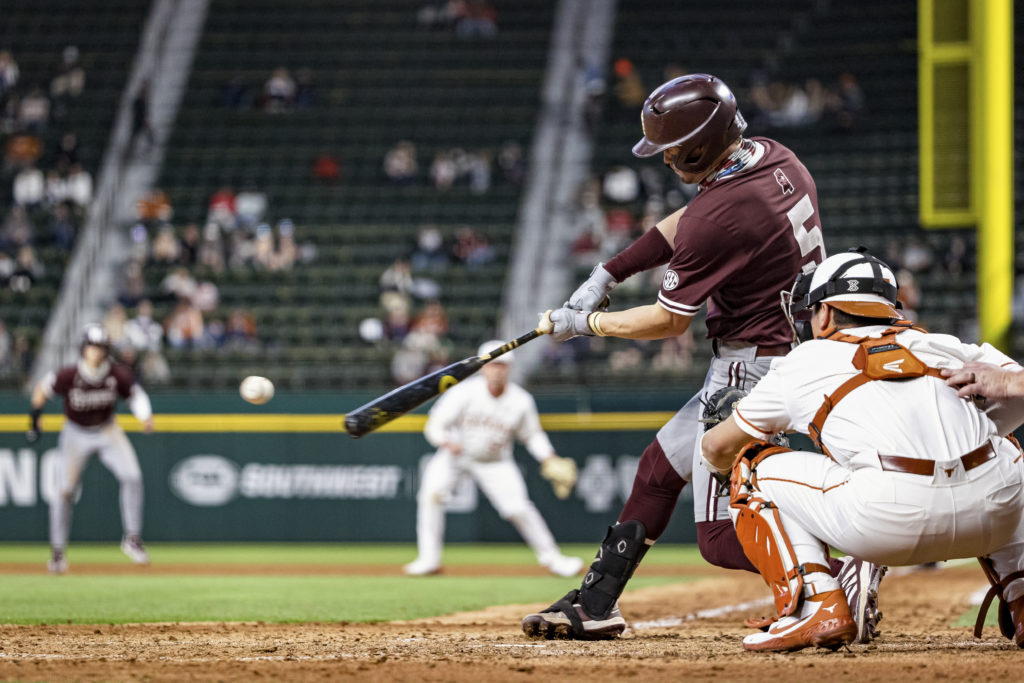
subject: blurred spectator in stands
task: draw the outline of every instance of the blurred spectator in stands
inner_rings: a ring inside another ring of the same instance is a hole
[[[612,167],[605,175],[603,182],[603,192],[605,197],[613,202],[622,204],[632,202],[638,199],[640,192],[640,180],[636,171],[630,167],[622,165]]]
[[[403,341],[409,331],[411,323],[411,318],[408,305],[403,306],[394,306],[389,310],[387,310],[384,322],[384,337],[394,343],[399,343]]]
[[[219,290],[216,284],[210,281],[204,281],[199,283],[192,298],[192,303],[204,314],[214,312],[218,307],[220,302],[219,295]]]
[[[896,273],[897,282],[899,283],[898,300],[902,305],[901,312],[905,318],[915,321],[919,321],[919,316],[917,310],[921,304],[922,294],[916,278],[910,270],[902,269]]]
[[[411,141],[403,140],[387,151],[383,165],[384,171],[388,179],[396,184],[403,185],[412,183],[415,179],[418,168],[415,145]]]
[[[179,253],[178,262],[186,266],[194,266],[198,261],[198,254],[201,240],[201,236],[198,228],[195,223],[189,223],[183,228],[179,243]]]
[[[581,87],[584,97],[582,115],[587,131],[595,131],[600,122],[607,86],[603,67],[596,63],[580,60],[579,67],[582,83]]]
[[[15,332],[12,347],[12,362],[13,370],[18,376],[26,377],[30,374],[34,361],[35,356],[31,342],[27,335],[23,332]]]
[[[51,169],[46,173],[44,194],[46,203],[52,206],[65,203],[69,199],[68,186],[66,179],[55,169]]]
[[[696,345],[693,337],[692,330],[688,329],[684,334],[669,338],[663,341],[659,350],[653,358],[651,362],[652,369],[657,372],[685,372],[693,366],[693,354],[696,349]]]
[[[166,194],[158,188],[151,188],[137,203],[137,215],[140,221],[149,224],[157,224],[170,221],[173,214],[173,209]]]
[[[379,282],[382,295],[388,293],[396,293],[408,300],[412,295],[414,284],[411,267],[409,261],[405,259],[397,259],[380,276]]]
[[[428,333],[435,335],[439,338],[443,338],[447,335],[449,327],[448,315],[440,302],[436,300],[430,300],[425,306],[418,316],[414,317],[411,327],[412,331]]]
[[[574,232],[576,236],[572,244],[570,251],[574,265],[583,265],[600,259],[601,246],[605,239],[607,232],[607,223],[604,212],[600,207],[598,191],[593,181],[584,182],[580,195],[580,205],[575,214]]]
[[[121,350],[125,346],[129,345],[126,329],[127,319],[126,309],[119,303],[115,303],[108,311],[102,323],[108,334],[112,347],[117,350]]]
[[[4,170],[9,171],[20,168],[35,161],[41,157],[43,150],[43,143],[37,136],[25,134],[16,134],[9,137],[4,147]]]
[[[495,36],[498,30],[496,10],[488,0],[464,0],[461,7],[457,9],[456,24],[456,34],[461,37],[481,37],[490,38]]]
[[[233,109],[238,109],[245,105],[248,98],[248,88],[243,78],[237,75],[230,78],[224,87],[223,93],[224,103],[229,107]]]
[[[34,207],[42,202],[45,196],[45,181],[42,171],[32,165],[24,167],[15,177],[13,184],[13,201],[18,205],[29,207]]]
[[[149,385],[166,383],[170,380],[171,374],[170,368],[162,352],[158,351],[151,351],[139,354],[139,359],[136,365],[137,371],[143,382]]]
[[[957,276],[963,275],[971,271],[971,262],[968,250],[967,242],[963,237],[957,236],[951,239],[949,249],[944,259],[944,265],[947,272],[952,275]],[[1020,278],[1018,276],[1018,281],[1023,282]]]
[[[648,91],[633,63],[628,58],[617,58],[613,65],[613,72],[615,79],[613,86],[613,92],[619,107],[620,113],[624,116],[634,117],[646,99]]]
[[[866,112],[866,101],[862,90],[856,77],[851,72],[843,72],[838,78],[836,88],[834,111],[835,127],[840,130],[847,131],[855,127]]]
[[[0,249],[13,253],[18,248],[31,242],[34,231],[34,227],[25,207],[16,205],[11,208],[0,231]]]
[[[417,10],[417,24],[421,27],[429,29],[433,27],[450,28],[463,10],[464,0],[429,0]]]
[[[0,251],[0,286],[7,287],[15,269],[15,260],[6,252]]]
[[[217,349],[223,347],[227,338],[227,328],[223,319],[217,315],[207,320],[204,331],[204,347]]]
[[[272,270],[275,256],[273,234],[271,227],[266,223],[260,223],[255,229],[254,251],[252,261],[254,267],[258,270]]]
[[[229,347],[243,350],[257,348],[258,344],[257,328],[255,318],[251,312],[241,309],[233,309],[229,315],[227,323],[225,344]]]
[[[931,269],[934,261],[934,256],[930,246],[919,237],[912,237],[907,242],[904,248],[902,264],[903,268],[913,273],[925,272]]]
[[[634,372],[641,368],[644,364],[644,359],[643,348],[646,342],[631,341],[626,348],[617,348],[610,353],[608,357],[608,364],[609,368],[612,372],[621,374]]]
[[[491,157],[490,153],[484,150],[480,150],[467,156],[467,168],[466,172],[468,177],[470,192],[475,195],[481,195],[486,193],[491,188]]]
[[[80,163],[79,142],[76,133],[68,131],[64,133],[61,137],[56,149],[55,160],[56,167],[60,172],[65,173],[69,171],[72,165]]]
[[[50,94],[55,98],[76,98],[83,92],[86,78],[85,72],[79,63],[80,54],[78,48],[74,45],[63,48],[61,62],[58,68],[58,72],[50,82]]]
[[[235,198],[235,207],[236,223],[239,228],[252,229],[262,220],[266,212],[268,203],[266,194],[257,189],[255,183],[249,181],[245,186],[242,192],[238,193]]]
[[[295,94],[294,98],[295,104],[298,108],[303,109],[309,108],[314,103],[315,97],[315,84],[312,71],[308,68],[301,68],[297,70],[295,78]]]
[[[160,285],[161,292],[167,297],[191,301],[195,295],[198,284],[187,268],[179,266],[173,269],[162,281]]]
[[[70,168],[66,181],[68,197],[73,203],[80,207],[85,208],[89,205],[92,199],[93,189],[92,175],[79,164],[73,164]]]
[[[245,269],[252,265],[255,251],[255,243],[246,232],[236,230],[228,235],[228,257],[227,264],[229,269],[234,270],[240,270]]]
[[[271,113],[279,113],[290,109],[295,102],[297,86],[288,69],[282,66],[274,70],[264,86],[264,110]]]
[[[443,339],[433,332],[413,328],[404,338],[400,348],[395,354],[392,360],[392,377],[397,384],[404,384],[425,374],[433,367],[443,367],[448,357],[448,346]]]
[[[180,299],[176,305],[173,311],[164,323],[165,332],[168,343],[174,348],[190,348],[202,345],[204,334],[204,326],[201,312],[188,299]]]
[[[519,143],[513,140],[507,140],[502,146],[498,154],[497,163],[504,181],[515,186],[520,186],[524,182],[526,171],[526,164],[522,147]]]
[[[50,232],[53,239],[57,246],[66,251],[71,251],[74,245],[76,239],[78,228],[67,205],[63,202],[54,204],[50,227]]]
[[[198,254],[198,265],[209,269],[216,274],[222,273],[225,269],[225,251],[220,229],[216,223],[210,221],[204,228]]]
[[[40,87],[34,87],[28,94],[21,98],[18,110],[18,121],[21,129],[29,133],[36,134],[43,132],[48,124],[50,116],[50,101]]]
[[[32,246],[26,245],[18,248],[14,271],[10,279],[10,289],[20,292],[26,292],[45,275],[45,269],[42,263],[38,260],[35,250]]]
[[[153,240],[150,252],[150,258],[153,263],[160,264],[171,264],[178,263],[180,258],[180,245],[172,225],[168,223],[164,223],[159,227]]]
[[[435,188],[441,191],[445,191],[451,188],[454,184],[458,174],[458,170],[452,150],[445,149],[437,152],[431,165],[429,172],[430,178]]]
[[[149,116],[150,84],[149,79],[144,79],[132,100],[132,122],[130,147],[134,146],[134,153],[138,156],[148,152],[156,143],[155,132]]]
[[[216,191],[211,197],[209,203],[207,221],[214,223],[224,230],[229,231],[234,229],[236,220],[235,216],[236,212],[236,200],[235,195],[231,187],[227,186],[223,186]]]
[[[143,299],[138,303],[135,316],[126,322],[124,326],[124,334],[127,342],[141,355],[147,351],[161,352],[164,333],[162,326],[153,319],[153,303],[147,299]]]
[[[489,244],[486,238],[479,232],[468,226],[462,226],[456,230],[455,241],[452,248],[452,252],[458,262],[472,269],[487,265],[493,262],[495,258],[494,250]]]
[[[341,165],[336,157],[326,150],[322,150],[314,160],[312,171],[314,179],[323,184],[328,185],[336,184],[340,180],[341,174]]]
[[[19,68],[11,52],[7,50],[0,50],[0,102],[6,93],[14,88],[18,81],[20,73]]]
[[[294,236],[294,223],[289,219],[283,219],[277,224],[278,242],[278,247],[273,260],[271,269],[277,271],[287,271],[292,269],[298,255],[298,251]]]
[[[145,281],[142,272],[141,261],[132,259],[124,265],[118,289],[117,301],[127,308],[135,308],[141,300],[145,299]]]
[[[129,232],[130,246],[130,259],[135,262],[142,264],[147,262],[149,258],[149,249],[148,230],[145,224],[141,222],[137,222],[131,227]]]
[[[412,268],[417,271],[443,271],[447,269],[448,263],[448,256],[445,250],[444,240],[440,231],[436,226],[428,225],[420,228],[417,239],[417,244],[411,259]]]
[[[11,337],[3,321],[0,321],[0,376],[9,376],[12,372],[13,368],[12,349],[12,342]]]

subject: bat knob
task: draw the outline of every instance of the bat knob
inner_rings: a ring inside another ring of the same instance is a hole
[[[553,331],[554,327],[551,317],[552,310],[548,309],[542,316],[538,325],[537,330],[542,334],[549,334]]]

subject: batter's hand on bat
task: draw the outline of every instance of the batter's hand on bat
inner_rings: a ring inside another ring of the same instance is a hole
[[[563,342],[578,336],[595,336],[594,332],[590,327],[587,320],[590,313],[583,311],[579,311],[568,308],[560,308],[547,313],[552,324],[551,336],[556,341]]]
[[[942,373],[946,380],[946,384],[957,389],[960,397],[967,398],[980,395],[992,400],[1002,400],[1024,397],[1024,373],[1004,369],[992,364],[977,362],[967,362],[961,368],[954,370],[943,369]]]
[[[563,307],[585,312],[602,311],[606,310],[609,304],[608,295],[618,283],[604,267],[602,262],[595,266],[588,279],[579,286],[569,298]]]

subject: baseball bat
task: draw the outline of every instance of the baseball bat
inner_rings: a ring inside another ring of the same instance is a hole
[[[471,356],[402,386],[348,413],[344,419],[345,429],[352,438],[360,438],[412,410],[428,400],[443,393],[454,385],[478,371],[483,365],[508,352],[538,337],[551,332],[552,326],[547,312],[538,327],[481,356]]]

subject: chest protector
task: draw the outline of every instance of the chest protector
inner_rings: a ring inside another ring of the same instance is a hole
[[[838,402],[855,389],[869,382],[878,380],[903,381],[926,376],[942,378],[941,370],[928,366],[896,341],[896,335],[910,329],[926,332],[924,328],[915,326],[909,321],[896,321],[879,336],[853,336],[834,330],[818,338],[857,344],[858,348],[853,359],[853,366],[861,372],[843,383],[825,399],[809,426],[809,436],[821,451],[831,457],[820,437],[825,421]]]

